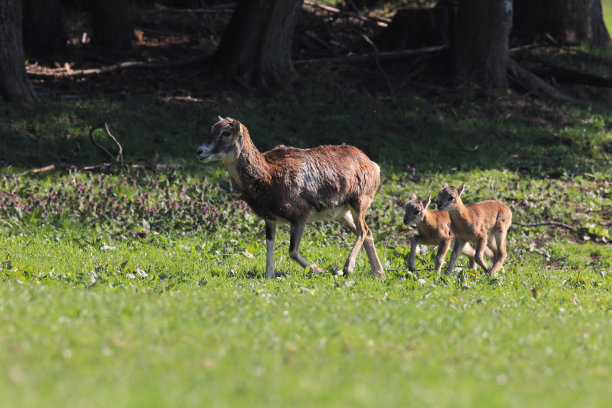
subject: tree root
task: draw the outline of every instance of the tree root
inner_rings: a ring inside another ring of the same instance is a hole
[[[539,77],[529,71],[513,60],[509,58],[508,63],[508,67],[509,79],[513,81],[520,86],[525,89],[536,94],[543,95],[559,100],[567,102],[577,103],[577,101],[566,94],[560,91],[547,83]]]

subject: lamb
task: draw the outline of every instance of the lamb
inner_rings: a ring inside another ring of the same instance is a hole
[[[427,208],[431,202],[431,194],[423,201],[417,198],[416,194],[411,194],[409,202],[404,205],[405,214],[403,221],[405,225],[409,225],[415,226],[418,231],[416,235],[411,238],[411,248],[408,262],[408,266],[411,271],[416,270],[415,261],[418,244],[430,245],[434,245],[438,246],[435,261],[435,272],[439,277],[445,256],[454,238],[451,229],[451,220],[448,212],[435,210],[430,212]],[[476,265],[474,260],[475,250],[467,243],[462,250],[462,253],[470,258],[470,268],[476,269]],[[489,257],[493,257],[493,252],[487,247],[484,254]]]
[[[449,212],[452,231],[456,238],[454,246],[446,273],[452,273],[457,257],[468,241],[475,244],[475,261],[489,273],[491,277],[495,277],[501,268],[507,256],[506,245],[507,232],[512,222],[512,213],[509,207],[499,201],[487,200],[465,206],[460,197],[465,188],[465,182],[458,189],[445,183],[438,195],[438,208]],[[487,245],[495,249],[493,264],[490,269],[483,259],[483,254]]]
[[[307,267],[314,273],[325,273],[321,267],[304,259],[299,253],[299,245],[307,222],[334,219],[339,219],[346,228],[356,234],[357,238],[344,265],[343,272],[348,275],[353,271],[358,251],[364,246],[374,275],[383,276],[384,272],[376,251],[372,233],[365,221],[365,213],[372,203],[380,182],[380,167],[373,162],[358,148],[347,145],[329,145],[306,149],[278,146],[268,152],[260,153],[251,140],[248,129],[237,120],[228,117],[220,118],[213,126],[208,140],[197,149],[197,158],[204,163],[220,160],[224,163],[246,202],[255,213],[265,221],[266,241],[266,276],[275,277],[273,261],[275,233],[277,224],[290,224],[290,240],[289,251],[290,257],[303,267]]]

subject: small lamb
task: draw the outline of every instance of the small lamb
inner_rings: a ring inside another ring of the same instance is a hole
[[[438,209],[449,212],[452,232],[455,236],[455,242],[446,273],[451,274],[459,254],[468,242],[475,244],[475,261],[489,273],[491,277],[495,277],[501,268],[507,256],[506,245],[506,238],[507,232],[512,222],[512,213],[509,207],[499,201],[487,200],[465,206],[460,197],[465,188],[465,183],[458,189],[445,183],[442,190],[438,194]],[[495,251],[494,264],[489,268],[483,259],[483,255],[488,245]]]
[[[451,220],[448,212],[434,210],[430,212],[427,208],[431,202],[431,195],[428,196],[426,200],[422,201],[413,193],[410,197],[410,201],[404,206],[405,212],[403,221],[405,225],[416,227],[418,231],[416,235],[411,238],[411,248],[408,262],[408,266],[411,271],[415,270],[415,260],[418,244],[431,245],[437,245],[438,249],[435,260],[435,270],[437,275],[440,275],[442,264],[446,254],[454,238],[451,229]],[[470,258],[470,268],[476,269],[474,257],[475,253],[474,249],[467,243],[462,249],[462,253]],[[489,257],[493,257],[493,253],[488,247],[485,251],[485,255]]]

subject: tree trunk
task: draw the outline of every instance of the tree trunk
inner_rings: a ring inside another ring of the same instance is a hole
[[[0,95],[5,99],[12,102],[19,103],[32,102],[35,98],[34,93],[30,83],[26,75],[22,33],[22,10],[23,6],[21,0],[0,0]]]
[[[453,66],[455,78],[458,82],[474,83],[486,90],[504,90],[508,87],[507,76],[508,41],[512,20],[512,0],[459,0],[455,28],[455,34],[452,46]]]
[[[603,20],[601,0],[514,0],[515,4],[513,36],[521,43],[528,43],[539,40],[548,34],[561,44],[575,44],[591,40],[595,45],[606,46],[611,40]]]
[[[303,0],[239,0],[236,9],[224,34],[215,56],[215,70],[217,74],[236,78],[246,85],[253,85],[265,88],[282,88],[288,86],[296,74],[291,59],[291,48],[297,13],[301,6]]]
[[[123,0],[91,0],[90,6],[92,21],[92,42],[99,46],[119,52],[131,48],[132,31],[128,16],[126,2]]]
[[[601,0],[591,0],[592,4],[590,11],[590,24],[592,32],[591,40],[593,44],[604,47],[608,46],[611,42],[611,38],[604,21],[603,16],[602,4]]]
[[[37,56],[46,57],[54,56],[64,51],[66,44],[66,37],[62,21],[62,8],[60,0],[24,0],[23,35],[24,47],[28,54]]]

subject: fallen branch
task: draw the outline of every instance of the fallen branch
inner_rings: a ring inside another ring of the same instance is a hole
[[[54,170],[57,168],[55,164],[50,165],[39,168],[28,170],[17,175],[20,176],[24,176],[30,174],[35,174]]]
[[[121,145],[115,137],[111,133],[106,122],[104,122],[92,127],[90,131],[89,136],[91,141],[98,149],[102,151],[114,161],[114,164],[118,164],[124,172],[128,170],[127,169],[123,157],[123,149]],[[93,132],[98,129],[102,128],[103,125],[106,132],[110,139],[114,142],[117,147],[118,151],[116,156],[114,156],[105,148],[101,144],[97,143],[93,136]]]
[[[518,84],[529,91],[538,94],[542,94],[552,98],[568,102],[578,102],[569,96],[553,87],[537,76],[524,68],[519,64],[510,58],[508,61],[508,70],[510,78],[514,80]]]
[[[159,14],[167,13],[168,14],[222,14],[226,13],[230,14],[233,13],[237,3],[228,3],[226,4],[214,5],[209,7],[203,8],[159,8],[157,9],[140,11],[138,14],[142,15]]]
[[[31,68],[27,67],[27,74],[35,78],[62,77],[73,77],[104,74],[127,69],[141,68],[152,69],[174,68],[192,64],[201,63],[207,59],[199,58],[197,59],[170,61],[129,61],[96,68],[77,70],[67,70],[63,68],[55,69],[46,69],[42,72],[35,71]]]
[[[563,228],[570,230],[576,229],[572,226],[558,221],[544,221],[546,222],[530,223],[525,224],[514,222],[513,221],[512,225],[521,226],[519,227],[529,228],[543,226],[553,226]]]
[[[531,44],[530,44],[519,46],[512,48],[511,48],[507,51],[510,53],[518,52],[535,48],[548,47],[549,45],[550,44],[540,43],[533,43]]]
[[[338,64],[355,63],[376,62],[378,59],[379,63],[383,61],[387,62],[400,60],[416,56],[435,53],[446,50],[449,47],[446,45],[442,45],[410,50],[392,51],[378,53],[356,54],[334,57],[303,60],[295,60],[293,64]]]

